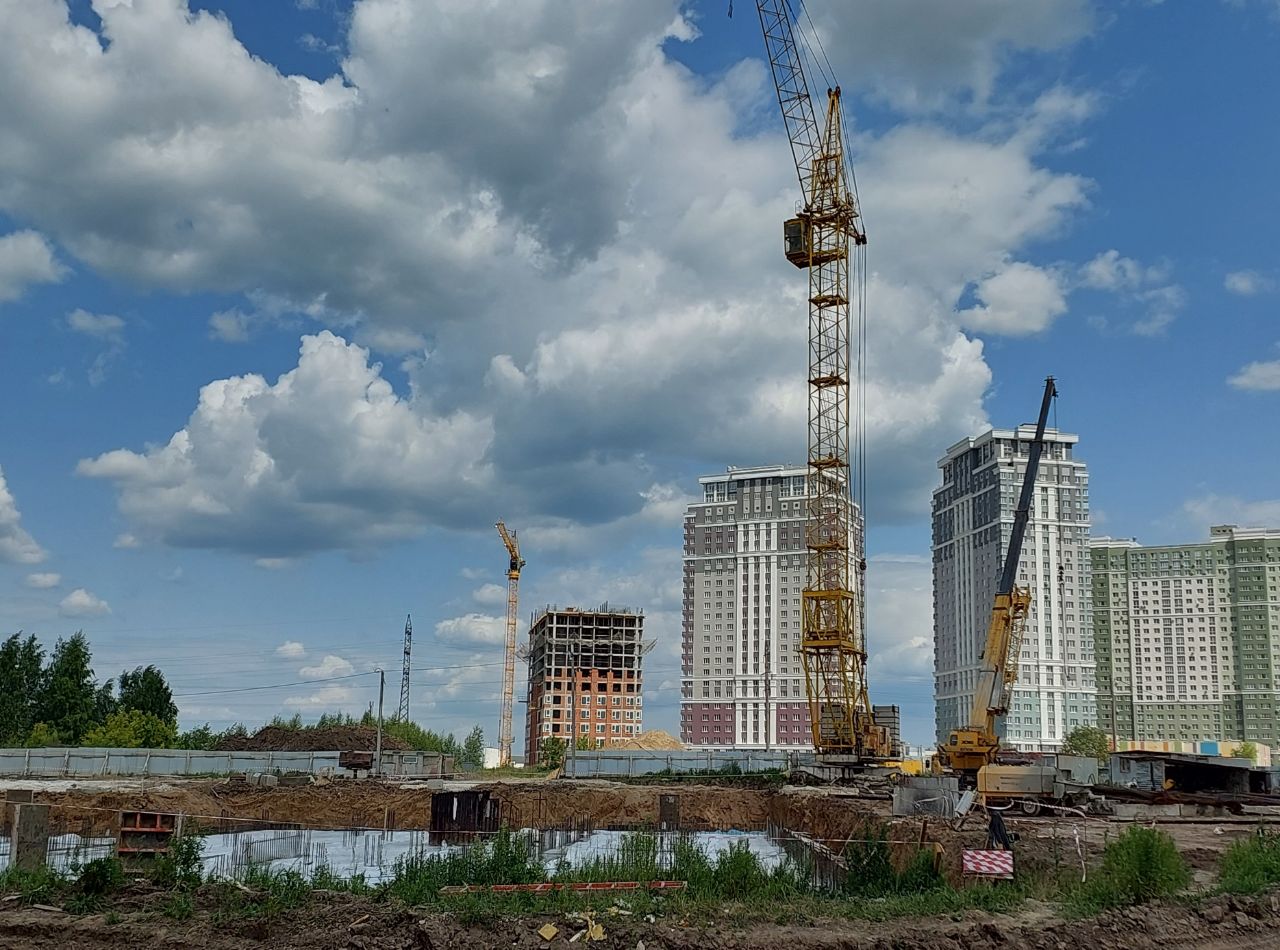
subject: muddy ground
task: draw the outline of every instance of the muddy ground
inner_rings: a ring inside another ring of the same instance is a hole
[[[891,948],[978,950],[994,947],[1073,948],[1280,947],[1280,894],[1258,899],[1215,898],[1196,905],[1150,906],[1085,921],[1062,921],[1049,906],[1029,902],[1013,915],[993,917],[981,914],[877,923],[840,919],[781,924],[742,923],[731,906],[716,926],[669,918],[650,923],[623,916],[607,918],[605,946],[635,948]],[[0,948],[153,946],[181,950],[198,947],[347,948],[351,950],[436,950],[479,947],[557,948],[581,928],[581,922],[545,914],[468,926],[449,916],[421,917],[408,910],[336,893],[267,922],[218,917],[203,900],[190,920],[178,923],[158,913],[159,894],[144,894],[116,909],[120,919],[22,908],[12,901],[0,901]],[[961,848],[983,846],[986,825],[979,817],[958,831],[937,820],[888,819],[888,802],[832,788],[730,788],[690,785],[634,786],[592,781],[518,782],[481,785],[502,802],[504,820],[511,825],[553,827],[586,821],[600,828],[656,824],[660,795],[677,795],[682,827],[760,829],[773,825],[812,836],[838,851],[848,839],[885,824],[898,848],[913,848],[921,841],[941,843],[947,876],[957,882]],[[57,830],[109,832],[120,809],[150,809],[194,815],[210,831],[239,819],[295,823],[318,828],[380,827],[427,828],[432,791],[421,784],[344,782],[296,788],[252,788],[216,780],[145,786],[36,789],[35,799],[53,805],[51,817]],[[1107,843],[1129,826],[1123,822],[1075,818],[1010,819],[1021,870],[1096,866]],[[1201,891],[1213,885],[1220,856],[1229,844],[1276,818],[1256,816],[1242,819],[1162,821],[1195,872]],[[562,931],[554,941],[546,942],[534,932],[549,920]]]
[[[729,907],[722,925],[662,919],[653,922],[623,917],[602,917],[605,939],[590,946],[639,950],[704,950],[841,948],[845,950],[990,950],[994,948],[1028,948],[1032,950],[1103,950],[1268,948],[1280,945],[1280,894],[1252,898],[1217,897],[1196,904],[1178,903],[1146,906],[1076,921],[1057,920],[1046,905],[1031,904],[1011,915],[968,914],[962,919],[940,918],[878,922],[820,919],[800,923],[736,925]],[[332,900],[268,920],[215,919],[204,909],[180,924],[141,907],[112,919],[102,915],[79,916],[27,908],[0,909],[0,948],[74,947],[95,950],[123,947],[152,947],[180,950],[270,947],[274,950],[337,948],[344,950],[464,950],[499,947],[560,949],[584,928],[581,919],[551,914],[465,925],[450,917],[429,916],[336,894]],[[560,931],[549,942],[536,933],[547,922]]]

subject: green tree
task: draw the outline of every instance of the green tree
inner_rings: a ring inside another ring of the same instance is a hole
[[[95,692],[93,719],[94,723],[101,724],[120,707],[115,695],[113,681],[109,679],[99,686]]]
[[[25,741],[35,723],[36,702],[42,687],[44,653],[34,636],[30,635],[23,639],[20,633],[8,637],[0,647],[0,746],[18,746]]]
[[[543,767],[551,769],[558,768],[564,764],[566,748],[565,740],[555,736],[549,736],[542,739],[539,748],[539,762]]]
[[[598,748],[596,740],[590,736],[583,734],[578,737],[575,744],[576,749],[580,751],[593,751]]]
[[[197,751],[211,751],[215,749],[223,734],[214,732],[207,721],[202,725],[180,733],[177,735],[174,745],[177,749]]]
[[[150,714],[163,721],[176,723],[178,710],[173,698],[172,692],[160,670],[153,665],[138,667],[131,672],[122,672],[119,678],[119,708],[127,710],[136,710]]]
[[[23,744],[28,748],[60,747],[68,744],[56,729],[43,722],[37,722],[32,727]]]
[[[81,631],[66,640],[58,640],[44,675],[33,718],[54,728],[59,735],[76,745],[86,732],[97,723],[96,716],[100,709],[100,691],[94,679],[88,642]]]
[[[1240,743],[1232,754],[1233,757],[1248,759],[1256,762],[1258,754],[1258,749],[1254,742],[1246,740]]]
[[[476,725],[464,741],[458,763],[464,767],[474,769],[482,768],[484,763],[484,734],[481,726]]]
[[[116,748],[168,748],[174,745],[176,738],[176,726],[152,714],[135,709],[122,709],[109,716],[106,722],[89,730],[84,734],[81,744],[86,746]]]
[[[1106,760],[1110,753],[1111,749],[1110,737],[1105,731],[1095,726],[1081,725],[1072,730],[1066,737],[1061,747],[1060,752],[1067,755],[1090,756],[1102,761]]]

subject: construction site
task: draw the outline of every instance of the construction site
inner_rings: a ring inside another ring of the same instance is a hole
[[[806,399],[805,465],[705,479],[709,508],[685,529],[685,589],[712,578],[741,623],[701,651],[689,619],[682,646],[682,741],[645,725],[645,611],[611,604],[540,607],[522,631],[520,581],[528,567],[517,530],[495,522],[507,566],[497,758],[476,768],[385,735],[382,707],[373,726],[338,727],[306,737],[276,726],[208,750],[53,748],[0,750],[0,946],[393,948],[564,947],[577,943],[642,950],[779,946],[865,948],[1263,947],[1280,945],[1280,773],[1266,744],[1111,743],[1096,755],[1017,751],[1007,737],[1035,590],[1018,573],[1058,382],[1039,375],[1019,383],[1028,394],[1043,379],[1036,424],[1016,430],[1016,509],[1000,540],[991,601],[965,608],[982,619],[970,708],[928,753],[905,747],[900,707],[877,702],[867,649],[867,388],[866,246],[839,85],[818,92],[806,65],[815,59],[786,0],[757,0],[764,51],[791,153],[775,157],[794,171],[796,213],[768,235],[795,269],[805,310],[788,316],[809,357],[793,371]],[[769,621],[773,576],[797,593],[796,627],[782,630]],[[406,622],[398,710],[385,719],[411,721],[413,621]],[[747,528],[763,504],[795,518],[778,536]]]

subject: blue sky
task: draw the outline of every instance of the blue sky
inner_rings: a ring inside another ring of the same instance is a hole
[[[0,84],[0,380],[0,630],[36,632],[46,643],[83,627],[102,676],[154,661],[174,682],[184,724],[362,709],[374,695],[373,666],[386,665],[395,695],[404,615],[414,614],[414,715],[432,728],[496,734],[504,555],[492,524],[500,516],[521,532],[528,558],[521,607],[614,601],[645,609],[652,637],[647,724],[677,731],[681,513],[700,473],[803,457],[803,291],[777,240],[796,191],[751,4],[653,2],[484,4],[394,0],[191,3],[168,0],[1,0]],[[1280,397],[1280,196],[1273,183],[1280,130],[1268,117],[1280,94],[1280,7],[1273,2],[811,2],[808,9],[847,96],[869,244],[871,653],[873,698],[901,704],[911,738],[932,734],[928,502],[938,455],[966,433],[1029,419],[1046,373],[1060,377],[1059,426],[1078,432],[1091,473],[1096,532],[1164,542],[1204,537],[1211,522],[1280,523],[1275,444],[1265,425]]]

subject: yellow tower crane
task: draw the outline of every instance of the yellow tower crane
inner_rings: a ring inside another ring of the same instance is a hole
[[[499,726],[500,765],[504,767],[510,764],[513,738],[513,715],[517,620],[518,616],[518,588],[521,571],[526,562],[521,558],[516,533],[507,529],[502,520],[496,522],[496,527],[509,555],[507,612],[501,716]]]
[[[809,301],[807,582],[802,594],[802,657],[814,748],[826,756],[847,756],[857,760],[887,757],[891,752],[888,731],[875,723],[866,681],[863,518],[865,481],[861,456],[865,407],[862,366],[864,351],[865,236],[843,142],[840,88],[828,89],[824,125],[817,122],[792,22],[789,0],[758,0],[757,7],[769,61],[803,197],[800,212],[784,224],[785,255],[795,266],[809,270]],[[857,322],[851,326],[850,302],[857,306]],[[857,252],[851,283],[851,247]],[[851,409],[851,383],[857,387],[856,400]]]

